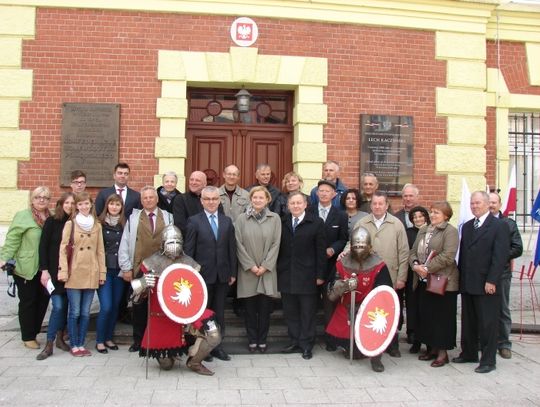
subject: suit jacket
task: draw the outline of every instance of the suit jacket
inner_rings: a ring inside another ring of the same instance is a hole
[[[280,247],[277,266],[278,278],[278,290],[283,293],[294,294],[313,294],[317,293],[316,279],[325,279],[326,271],[326,239],[323,220],[307,211],[304,218],[298,225],[294,234],[292,228],[292,215],[288,214],[282,218],[282,230]]]
[[[334,254],[331,258],[327,258],[327,262],[326,273],[324,278],[327,282],[330,277],[334,277],[332,272],[338,256],[343,250],[348,240],[348,217],[345,212],[333,206],[331,206],[326,219],[324,222],[324,227],[326,239],[326,248],[331,248],[334,250]],[[313,215],[317,217],[319,216],[318,209],[318,204],[310,207],[309,209]]]
[[[498,285],[508,259],[510,247],[508,227],[506,223],[489,214],[481,227],[474,231],[474,218],[464,224],[462,230],[458,267],[460,274],[460,292],[473,295],[485,295],[485,283],[487,282]],[[500,294],[500,287],[497,287],[496,294]]]
[[[187,222],[184,248],[184,252],[201,265],[201,275],[207,284],[224,283],[228,282],[230,277],[236,277],[237,270],[236,244],[234,227],[230,218],[221,213],[217,212],[218,220],[218,239],[216,240],[205,212],[204,211],[189,218]]]
[[[124,216],[128,220],[133,210],[134,209],[142,209],[140,193],[128,187],[127,186],[126,199],[124,205]],[[96,198],[95,203],[96,215],[99,216],[105,208],[105,203],[108,197],[113,194],[118,193],[114,185],[112,187],[101,189]]]
[[[523,252],[523,245],[521,236],[518,228],[516,222],[508,217],[502,215],[502,214],[499,210],[499,219],[506,223],[509,229],[510,237],[510,246],[509,257],[504,270],[503,278],[508,279],[512,277],[511,262],[512,260],[521,256]]]

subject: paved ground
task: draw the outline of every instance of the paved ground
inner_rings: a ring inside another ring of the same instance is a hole
[[[25,349],[22,345],[15,315],[17,301],[6,296],[4,275],[0,279],[0,405],[35,406],[119,405],[124,406],[164,405],[261,406],[353,406],[366,405],[389,406],[540,406],[540,335],[513,335],[514,355],[511,360],[498,359],[497,371],[483,375],[474,373],[474,364],[459,365],[451,364],[437,369],[409,354],[407,344],[401,343],[402,358],[398,359],[382,356],[386,371],[378,374],[371,371],[368,360],[356,361],[351,365],[339,353],[329,353],[319,346],[315,348],[313,360],[305,361],[298,355],[269,354],[265,355],[234,355],[229,362],[214,361],[207,365],[217,373],[212,377],[199,377],[179,363],[171,372],[160,371],[154,361],[149,362],[149,379],[145,378],[144,360],[128,352],[126,343],[118,351],[103,355],[94,352],[91,357],[73,358],[69,354],[56,349],[54,355],[45,361],[34,360],[39,351]],[[521,315],[514,309],[514,321],[535,325],[534,316],[530,310]],[[94,333],[89,333],[88,349],[94,348]],[[524,300],[530,304],[530,291],[526,285]],[[38,339],[43,342],[46,336],[41,333]],[[459,350],[453,350],[450,356],[456,356]]]

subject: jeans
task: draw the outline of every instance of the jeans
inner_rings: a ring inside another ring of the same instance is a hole
[[[54,341],[56,336],[57,332],[63,330],[66,322],[67,298],[66,294],[55,294],[50,297],[52,306],[47,333],[47,341]]]
[[[96,343],[102,343],[112,340],[117,319],[120,302],[122,299],[124,288],[124,280],[120,277],[118,277],[119,269],[108,268],[107,273],[106,280],[104,284],[100,286],[97,292],[100,304],[100,309],[97,320]]]
[[[68,329],[70,337],[70,344],[72,348],[79,347],[83,347],[88,329],[90,314],[90,309],[94,295],[95,289],[70,289],[66,289],[69,304],[68,319]]]

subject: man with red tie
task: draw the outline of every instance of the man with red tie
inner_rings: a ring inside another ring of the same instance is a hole
[[[126,163],[120,162],[115,166],[113,174],[114,184],[112,187],[102,189],[98,194],[95,201],[96,214],[99,216],[103,210],[107,199],[109,196],[116,193],[121,196],[124,203],[124,215],[128,220],[134,208],[141,209],[141,198],[139,192],[136,191],[128,187],[128,183],[130,172],[130,166]]]

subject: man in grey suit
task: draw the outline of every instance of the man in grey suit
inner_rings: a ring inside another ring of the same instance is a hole
[[[480,363],[474,372],[481,373],[487,373],[495,370],[500,308],[501,310],[501,289],[500,282],[509,254],[510,245],[509,240],[509,230],[506,223],[494,217],[489,211],[489,195],[483,191],[476,191],[471,196],[470,206],[474,217],[463,225],[460,246],[458,266],[460,274],[460,289],[462,304],[461,352],[459,356],[452,359],[453,363],[478,362],[478,356],[479,344],[481,353]]]
[[[229,286],[236,281],[237,265],[235,232],[231,219],[218,211],[220,200],[219,189],[213,186],[208,186],[201,190],[201,201],[204,211],[190,217],[187,222],[184,249],[185,253],[201,265],[201,275],[205,281],[208,291],[208,307],[214,311],[223,337],[225,329],[224,322],[224,311],[226,298]],[[230,360],[230,356],[226,353],[220,345],[212,350],[211,355],[223,360]]]

